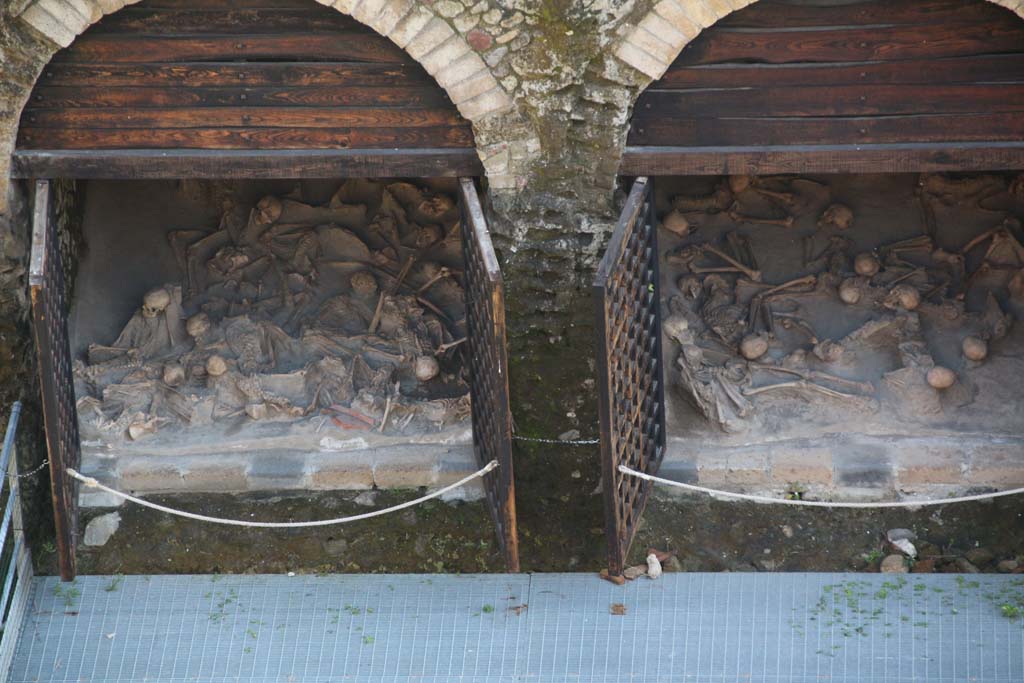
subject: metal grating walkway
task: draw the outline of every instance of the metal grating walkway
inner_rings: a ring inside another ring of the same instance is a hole
[[[146,681],[259,682],[415,681],[425,683],[513,681],[560,682],[796,682],[877,683],[970,681],[979,683],[1024,681],[1024,617],[1014,617],[1012,606],[1024,602],[1024,578],[988,575],[740,574],[669,574],[654,582],[643,578],[620,588],[583,573],[542,575],[414,576],[171,576],[85,577],[61,587],[54,578],[36,578],[9,679],[13,682],[77,681],[113,683]]]

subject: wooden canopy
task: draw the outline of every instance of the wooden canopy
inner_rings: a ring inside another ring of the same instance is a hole
[[[310,0],[146,0],[104,18],[54,57],[42,75],[21,118],[15,156],[15,174],[25,176],[123,177],[294,177],[472,175],[481,173],[471,128],[442,89],[407,53],[356,20]]]
[[[761,0],[707,28],[684,49],[665,74],[641,94],[635,106],[621,171],[627,175],[965,170],[1024,168],[1024,22],[1014,13],[985,0],[873,0],[862,2]]]

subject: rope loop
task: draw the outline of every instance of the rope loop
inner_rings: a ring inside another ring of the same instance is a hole
[[[890,508],[913,508],[979,501],[1024,493],[1024,488],[1019,488],[980,494],[942,499],[931,499],[907,501],[873,502],[844,502],[795,500],[725,491],[671,480],[636,471],[625,465],[621,465],[617,468],[620,473],[653,482],[704,494],[760,503],[823,508],[879,509]]]
[[[207,516],[167,507],[106,486],[94,478],[83,475],[72,468],[67,468],[67,473],[87,487],[98,489],[142,506],[170,514],[194,520],[218,524],[258,528],[307,528],[349,523],[384,515],[417,505],[438,497],[490,472],[500,466],[495,459],[481,469],[449,485],[416,499],[387,508],[357,515],[331,519],[300,522],[256,522]]]

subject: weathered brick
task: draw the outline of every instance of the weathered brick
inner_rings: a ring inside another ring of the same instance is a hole
[[[423,8],[424,7],[417,6],[398,23],[393,31],[388,34],[388,37],[394,41],[399,47],[405,48],[410,41],[435,17],[430,11]]]
[[[972,484],[984,485],[1005,488],[1012,488],[1024,486],[1024,450],[1018,444],[1009,446],[994,446],[986,448],[976,448],[972,454],[970,467],[967,474],[967,481]]]
[[[463,38],[453,34],[450,38],[420,60],[421,64],[426,71],[432,75],[438,74],[461,57],[471,51]]]
[[[481,72],[491,75],[484,62],[478,54],[468,52],[435,75],[438,84],[447,90],[472,78],[476,78]]]
[[[77,36],[77,33],[62,20],[56,17],[37,3],[29,8],[19,17],[23,20],[51,40],[63,47],[69,46]]]
[[[731,0],[704,0],[709,12],[715,17],[715,22],[731,13],[734,9]]]
[[[400,488],[415,488],[434,485],[438,476],[432,461],[421,457],[412,456],[408,457],[393,456],[378,462],[373,465],[373,479],[376,486],[383,489]]]
[[[680,3],[683,10],[697,26],[703,29],[715,23],[720,17],[708,5],[706,0],[684,0]]]
[[[926,449],[907,449],[897,456],[896,466],[898,483],[902,485],[941,484],[955,485],[963,481],[964,471],[968,468],[962,450],[931,446]]]
[[[127,3],[123,0],[95,0],[97,7],[105,14],[110,14],[123,8]]]
[[[309,473],[309,485],[312,490],[364,490],[372,488],[374,484],[373,467],[363,459],[359,462],[351,461],[332,461],[316,464]]]
[[[490,114],[506,110],[512,105],[505,91],[497,87],[487,92],[457,105],[460,113],[468,119],[474,121]]]
[[[159,463],[147,458],[133,458],[124,460],[120,465],[117,487],[127,492],[155,492],[179,490],[182,486],[183,479],[181,470],[176,464],[163,462]]]
[[[622,61],[653,79],[659,78],[665,71],[670,64],[649,54],[632,44],[623,42],[616,50],[615,55]]]
[[[335,0],[333,7],[343,13],[351,15],[354,9],[357,7],[361,0]]]
[[[393,31],[401,19],[407,15],[414,5],[413,0],[387,0],[379,5],[378,11],[366,19],[366,23],[382,35],[387,36]]]
[[[244,457],[205,457],[201,458],[190,458],[186,466],[182,467],[182,490],[200,492],[241,492],[249,488],[248,466]]]
[[[655,6],[654,11],[660,16],[667,20],[674,28],[685,36],[690,40],[700,32],[700,27],[695,24],[686,14],[675,0],[663,0]]]
[[[667,19],[655,13],[648,14],[640,23],[639,27],[668,45],[675,47],[680,48],[688,42],[689,37],[680,31]]]
[[[648,53],[669,64],[673,61],[682,47],[682,45],[676,46],[671,45],[650,33],[642,28],[636,28],[627,39],[628,42]]]
[[[462,81],[454,85],[446,87],[446,91],[453,102],[457,105],[480,95],[496,87],[495,81],[492,75],[485,69],[480,71],[473,77]]]
[[[404,47],[409,55],[414,59],[418,60],[439,46],[454,34],[454,30],[444,21],[435,17]]]
[[[772,452],[770,459],[771,477],[774,482],[781,485],[792,484],[806,484],[829,485],[833,484],[833,467],[831,451],[826,450],[807,450]]]

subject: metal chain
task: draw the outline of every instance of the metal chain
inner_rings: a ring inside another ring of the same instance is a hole
[[[22,479],[27,478],[39,473],[42,470],[49,464],[48,460],[44,460],[38,467],[33,470],[26,473],[23,473],[16,475],[18,479]]]
[[[513,435],[513,439],[521,441],[550,444],[571,445],[592,445],[600,443],[600,439],[569,440],[551,439]]]

